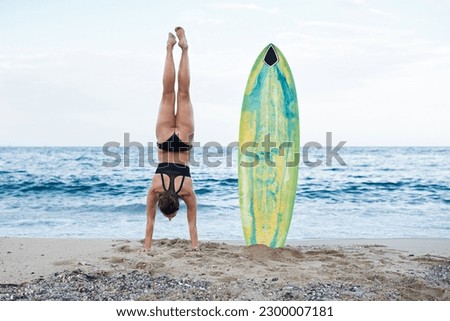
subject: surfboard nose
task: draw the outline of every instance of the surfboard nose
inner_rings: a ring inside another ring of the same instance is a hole
[[[271,43],[266,53],[264,58],[264,62],[269,66],[271,66],[275,65],[278,61],[278,57],[275,49]]]

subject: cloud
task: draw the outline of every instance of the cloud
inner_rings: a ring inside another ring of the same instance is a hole
[[[344,56],[348,58],[352,56],[363,56],[369,59],[376,57],[384,57],[388,60],[393,60],[400,61],[422,54],[427,49],[434,47],[435,45],[418,36],[414,30],[410,29],[380,28],[375,28],[358,25],[321,21],[307,21],[299,24],[295,31],[279,33],[281,39],[289,40],[292,45],[297,47],[302,54],[317,58],[326,57],[338,58]]]
[[[342,0],[338,2],[341,3],[343,5],[357,7],[367,6],[367,1],[365,0]]]
[[[339,97],[340,93],[345,92],[350,97],[355,95],[364,90],[368,92],[373,89],[372,93],[377,93],[377,89],[384,81],[392,84],[392,88],[401,88],[403,95],[407,90],[407,86],[419,80],[421,84],[427,83],[420,80],[436,73],[440,70],[450,71],[450,45],[437,43],[407,28],[374,28],[364,25],[345,23],[335,23],[324,21],[308,21],[297,25],[294,31],[278,33],[279,45],[288,59],[294,74],[298,76],[298,88],[309,96],[319,101],[324,97],[324,107],[329,106],[328,97]],[[415,86],[415,92],[410,95],[421,95]],[[404,82],[399,80],[402,74],[407,78]],[[349,97],[346,102],[351,106],[353,101]],[[443,100],[445,95],[443,91],[438,100]],[[395,74],[396,82],[389,81]],[[443,79],[441,75],[431,79]],[[380,79],[375,84],[372,79]],[[389,86],[385,86],[382,90],[388,90]],[[363,106],[362,97],[359,104]],[[434,97],[437,92],[433,91]]]
[[[392,14],[385,11],[380,10],[368,7],[365,9],[369,11],[368,12],[374,15],[377,15],[388,19],[395,20],[399,20],[400,18],[401,17]]]
[[[182,18],[183,21],[189,23],[194,23],[200,25],[219,25],[224,23],[225,21],[224,19],[218,18],[213,18],[205,17],[201,15],[192,15],[190,16],[186,16]]]
[[[369,5],[366,0],[342,0],[338,2],[342,7],[348,8],[352,10],[359,10],[367,13],[371,15],[377,16],[392,20],[398,20],[401,18],[400,17],[390,13],[382,10],[376,9],[370,6]]]
[[[39,53],[21,54],[16,55],[8,54],[0,54],[0,74],[2,71],[15,70],[19,70],[36,69],[40,65],[49,61],[51,57],[49,53],[45,52],[37,52]]]
[[[388,29],[370,27],[353,24],[333,22],[327,21],[305,21],[299,24],[300,29],[309,31],[317,33],[321,31],[324,32],[329,32],[331,31],[335,33],[338,32],[342,35],[343,34],[347,35],[352,37],[356,35],[378,34],[393,33],[392,29],[386,30]],[[411,31],[402,30],[402,35],[406,33],[411,33]],[[398,31],[394,31],[394,33],[398,33]]]
[[[156,122],[154,108],[159,105],[160,93],[160,70],[163,66],[160,55],[153,55],[147,52],[130,50],[98,50],[68,49],[52,50],[23,50],[19,53],[9,52],[0,52],[0,111],[2,115],[0,122],[0,144],[39,145],[100,145],[131,129],[135,135],[147,136],[150,125]]]
[[[241,10],[246,10],[259,11],[272,14],[275,14],[279,12],[279,8],[267,8],[254,4],[249,3],[227,2],[221,2],[217,3],[214,3],[210,5],[211,8],[218,9]]]
[[[160,77],[154,77],[151,71],[161,64],[159,59],[146,52],[127,50],[96,50],[64,49],[62,50],[37,50],[19,54],[9,53],[0,55],[0,94],[8,105],[18,110],[25,110],[33,114],[37,110],[52,112],[56,105],[60,112],[71,110],[110,110],[113,105],[117,107],[128,105],[138,106],[142,103],[144,94],[151,92],[156,94],[159,87],[150,84],[159,84]]]

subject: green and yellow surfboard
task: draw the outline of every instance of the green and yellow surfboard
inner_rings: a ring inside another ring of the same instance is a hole
[[[293,77],[286,59],[278,48],[270,43],[261,53],[254,64],[247,83],[241,113],[239,140],[239,196],[242,222],[244,234],[247,245],[262,244],[272,247],[283,247],[288,233],[292,215],[296,192],[300,157],[299,136],[299,117],[297,96]]]

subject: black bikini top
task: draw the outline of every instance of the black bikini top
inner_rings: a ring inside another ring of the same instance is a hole
[[[180,164],[170,163],[160,163],[157,168],[156,173],[160,173],[161,177],[163,189],[166,191],[170,191],[176,194],[180,192],[182,188],[184,183],[185,177],[191,177],[190,172],[189,166],[184,165]],[[182,180],[180,185],[177,191],[175,191],[175,178],[182,175]],[[168,175],[170,180],[168,189],[166,188],[163,174]]]
[[[183,152],[188,151],[194,146],[185,143],[181,141],[177,134],[174,133],[172,136],[165,141],[161,143],[157,143],[158,148],[165,151],[176,152]]]

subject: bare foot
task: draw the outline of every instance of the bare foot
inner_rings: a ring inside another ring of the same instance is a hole
[[[178,38],[178,44],[183,50],[188,48],[187,40],[185,36],[185,32],[183,28],[181,27],[176,27],[175,30],[176,34]]]
[[[167,43],[167,48],[169,49],[173,49],[174,46],[177,42],[175,35],[170,32],[169,31]]]

